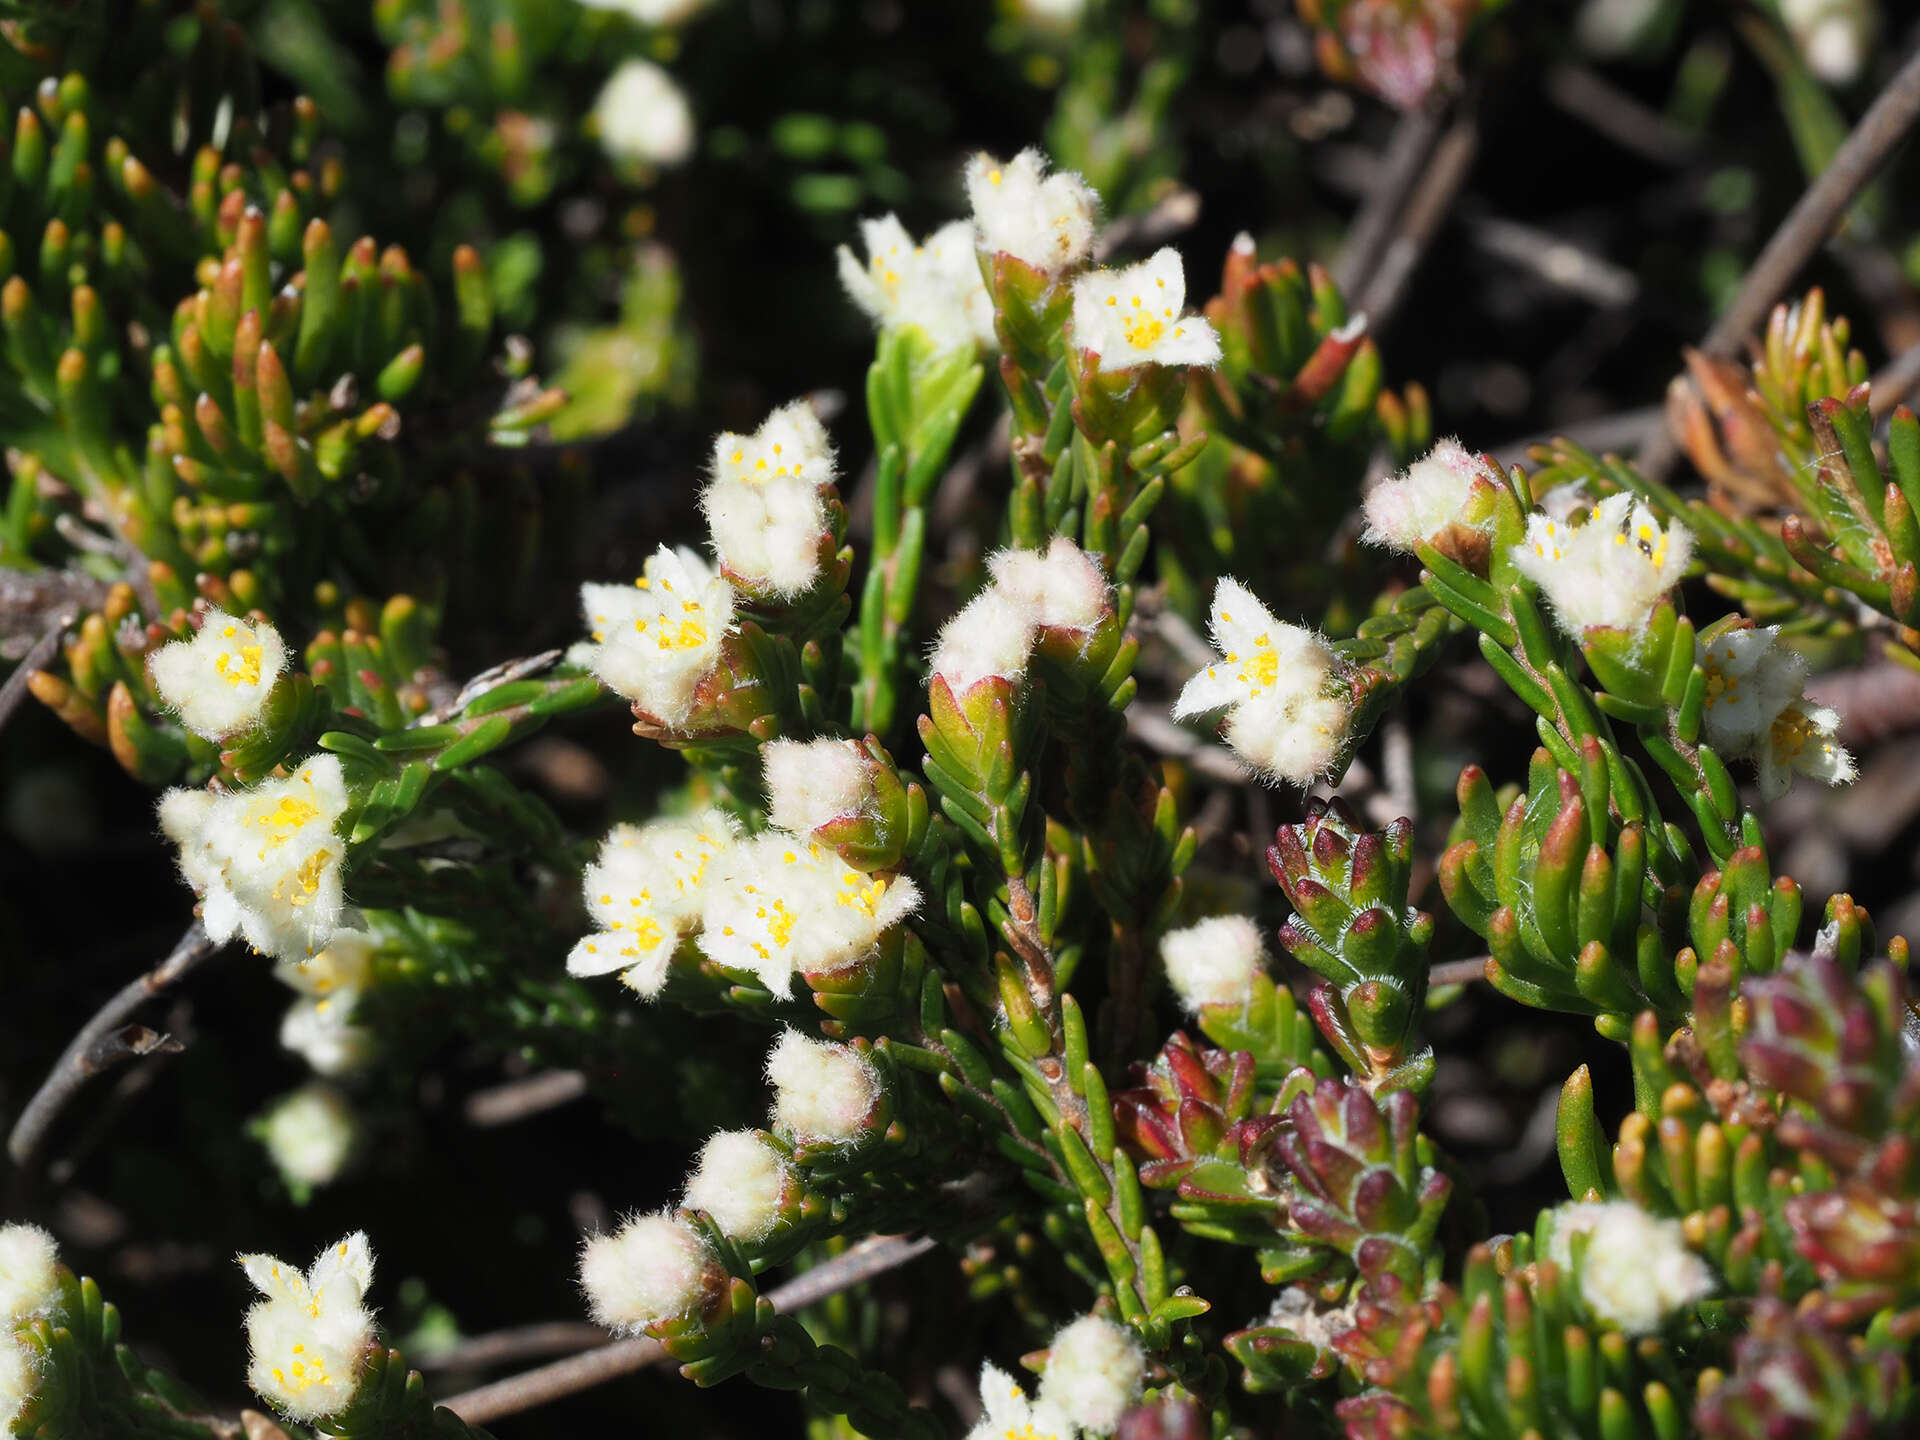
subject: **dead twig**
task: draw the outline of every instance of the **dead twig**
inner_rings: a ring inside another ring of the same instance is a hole
[[[1468,959],[1443,963],[1432,966],[1429,972],[1429,982],[1433,987],[1468,983],[1484,979],[1488,956],[1479,956]]]
[[[492,1127],[516,1122],[583,1097],[588,1091],[587,1076],[579,1070],[548,1070],[472,1093],[465,1102],[464,1111],[468,1123],[478,1127]]]
[[[0,687],[0,730],[4,727],[14,711],[28,693],[28,679],[31,674],[45,667],[57,651],[62,634],[75,617],[66,612],[53,621],[18,663]]]
[[[469,1424],[487,1424],[654,1365],[668,1358],[663,1347],[653,1339],[639,1338],[612,1343],[455,1396],[441,1403]],[[794,1278],[765,1296],[777,1311],[793,1312],[913,1261],[935,1245],[931,1238],[872,1237],[848,1251]]]
[[[1332,272],[1343,292],[1352,297],[1372,279],[1393,237],[1411,194],[1428,167],[1428,162],[1441,136],[1446,116],[1444,107],[1427,107],[1403,116],[1392,133],[1376,180],[1351,225]]]
[[[1365,314],[1372,334],[1381,334],[1398,306],[1417,267],[1440,228],[1471,171],[1478,148],[1478,123],[1469,96],[1461,101],[1460,113],[1443,134],[1374,272],[1359,291],[1355,312]]]
[[[583,1321],[549,1321],[510,1328],[456,1342],[444,1350],[422,1352],[409,1358],[415,1367],[423,1372],[482,1369],[511,1361],[560,1355],[575,1355],[602,1348],[611,1343],[611,1337],[602,1328]]]
[[[1876,99],[1813,184],[1807,188],[1747,272],[1732,303],[1710,329],[1699,348],[1711,357],[1732,358],[1760,325],[1809,258],[1825,242],[1853,200],[1883,167],[1896,145],[1920,117],[1920,52],[1914,53]],[[1663,417],[1650,430],[1637,462],[1642,473],[1657,480],[1664,477],[1678,457],[1678,446]]]
[[[125,986],[94,1015],[69,1044],[19,1116],[8,1139],[8,1152],[17,1167],[26,1172],[60,1112],[89,1079],[128,1059],[166,1049],[169,1039],[127,1022],[137,1008],[170,988],[220,950],[196,919],[159,966]]]

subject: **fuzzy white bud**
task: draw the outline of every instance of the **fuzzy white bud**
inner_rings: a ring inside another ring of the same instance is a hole
[[[916,243],[894,214],[859,222],[868,261],[863,265],[846,245],[837,250],[840,279],[850,298],[881,328],[918,327],[939,351],[994,345],[994,307],[981,275],[975,251],[973,226],[967,221],[953,221]]]
[[[869,1124],[880,1095],[878,1079],[869,1062],[849,1046],[815,1040],[788,1028],[769,1054],[766,1074],[775,1091],[772,1111],[774,1128],[802,1140],[848,1143],[862,1138]]]
[[[305,1274],[273,1257],[257,1253],[237,1257],[248,1277],[264,1297],[250,1308],[245,1321],[250,1345],[249,1386],[283,1415],[298,1421],[310,1421],[341,1411],[353,1397],[368,1346],[373,1340],[373,1320],[363,1301],[373,1276],[373,1257],[365,1232],[356,1232],[322,1252]]]
[[[315,1081],[282,1097],[263,1115],[257,1132],[278,1171],[292,1188],[309,1188],[327,1185],[337,1178],[355,1148],[360,1134],[359,1121],[345,1095],[333,1085]]]
[[[1129,1405],[1140,1394],[1146,1366],[1142,1349],[1130,1330],[1090,1314],[1067,1325],[1052,1339],[1040,1389],[1041,1403],[1055,1406],[1072,1422],[1090,1432],[1105,1433],[1112,1431]]]
[[[763,747],[761,753],[769,803],[768,815],[775,827],[806,838],[821,826],[838,820],[872,813],[875,801],[871,759],[857,742],[830,738],[805,742],[777,740]]]
[[[967,1436],[968,1440],[1074,1440],[1078,1433],[1075,1423],[1056,1405],[1049,1402],[1034,1402],[1024,1386],[989,1361],[982,1368],[979,1393],[984,1414]]]
[[[1847,86],[1857,79],[1870,53],[1878,19],[1871,0],[1780,0],[1781,17],[1811,69],[1820,80],[1832,86]]]
[[[1427,455],[1398,476],[1379,483],[1368,495],[1363,508],[1369,526],[1363,536],[1364,541],[1409,554],[1418,542],[1429,541],[1453,525],[1460,524],[1481,474],[1478,460],[1455,439],[1443,439]],[[1483,531],[1491,529],[1491,510],[1483,521],[1469,527]]]
[[[695,1308],[715,1280],[718,1264],[701,1235],[689,1222],[665,1211],[632,1217],[613,1234],[588,1237],[582,1249],[578,1272],[593,1320],[620,1335],[636,1335],[654,1323],[679,1318]]]
[[[693,151],[696,135],[694,118],[684,91],[664,68],[645,59],[625,60],[608,79],[594,104],[593,114],[604,150],[616,161],[661,166],[677,165],[688,158]]]
[[[1246,1006],[1255,976],[1264,973],[1269,960],[1258,925],[1248,916],[1232,914],[1206,918],[1186,928],[1169,932],[1161,939],[1161,953],[1169,983],[1188,1010],[1196,1013],[1206,1006]]]
[[[1036,617],[1031,606],[993,585],[976,596],[942,627],[930,659],[931,672],[943,678],[956,698],[983,680],[998,678],[1017,683],[1024,677],[1036,637]]]
[[[1585,1305],[1596,1317],[1633,1337],[1659,1330],[1669,1316],[1706,1298],[1716,1287],[1712,1269],[1687,1247],[1682,1227],[1677,1220],[1657,1218],[1628,1201],[1601,1204],[1578,1203],[1558,1208],[1548,1257],[1570,1274],[1573,1270],[1571,1237],[1584,1233],[1588,1242],[1576,1277]]]
[[[1590,628],[1607,627],[1635,634],[1644,631],[1656,603],[1683,577],[1691,556],[1692,538],[1686,527],[1677,521],[1663,530],[1652,510],[1630,493],[1620,492],[1598,503],[1585,524],[1575,527],[1537,512],[1529,518],[1526,539],[1510,551],[1515,568],[1541,588],[1564,632],[1579,641]]]
[[[1168,246],[1136,266],[1090,271],[1075,280],[1071,323],[1074,346],[1097,354],[1101,373],[1147,364],[1178,366],[1210,366],[1219,362],[1220,340],[1206,318],[1183,314],[1186,291],[1183,265],[1179,253]]]
[[[1326,772],[1335,761],[1351,723],[1351,708],[1345,701],[1327,693],[1336,661],[1324,640],[1313,632],[1277,621],[1252,593],[1231,577],[1223,577],[1216,587],[1211,614],[1211,634],[1222,659],[1191,677],[1171,712],[1176,720],[1226,708],[1225,737],[1240,756],[1264,776],[1304,785]]]
[[[988,557],[988,568],[997,591],[1027,611],[1040,628],[1083,632],[1092,629],[1111,609],[1108,581],[1101,564],[1068,538],[1055,537],[1045,552],[1003,549]]]
[[[56,1243],[46,1230],[30,1224],[13,1223],[0,1226],[0,1317],[9,1329],[46,1310],[60,1297],[56,1270],[58,1255]]]
[[[147,664],[157,693],[188,729],[208,740],[220,741],[252,729],[259,721],[273,687],[289,664],[285,644],[271,623],[241,619],[216,608],[207,611],[193,637],[164,645],[150,656]]]
[[[787,1163],[766,1134],[750,1130],[720,1132],[710,1137],[701,1150],[696,1169],[688,1180],[682,1203],[686,1208],[705,1212],[729,1239],[749,1243],[765,1238],[778,1222],[790,1172]]]
[[[584,617],[594,643],[587,662],[605,684],[672,729],[685,723],[695,705],[699,685],[719,663],[723,639],[734,628],[734,594],[731,586],[693,551],[662,546],[645,563],[642,576],[631,585],[585,584],[581,591]]]
[[[1046,274],[1055,275],[1085,262],[1092,250],[1099,199],[1084,179],[1074,171],[1047,175],[1048,161],[1039,149],[1029,148],[1004,164],[984,153],[974,156],[966,166],[965,177],[979,248],[988,253],[1006,253]]]

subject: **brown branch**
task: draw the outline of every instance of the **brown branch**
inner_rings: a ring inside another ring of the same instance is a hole
[[[662,1362],[667,1356],[663,1346],[650,1338],[639,1338],[612,1343],[455,1396],[441,1403],[469,1424],[485,1424],[522,1412]],[[765,1296],[777,1311],[796,1311],[906,1264],[934,1247],[931,1238],[873,1237],[794,1278]]]
[[[465,1102],[464,1111],[468,1123],[478,1127],[489,1127],[513,1123],[583,1097],[588,1091],[587,1076],[579,1070],[548,1070],[473,1093]]]
[[[612,1339],[602,1328],[583,1321],[550,1321],[519,1326],[459,1341],[442,1350],[425,1352],[409,1357],[414,1367],[424,1372],[480,1369],[511,1361],[560,1355],[577,1355],[610,1345]]]
[[[4,727],[28,692],[28,677],[46,666],[57,650],[63,632],[75,617],[70,613],[63,613],[54,620],[19,661],[0,688],[0,730]]]
[[[1736,355],[1744,341],[1755,332],[1809,258],[1825,242],[1848,207],[1885,164],[1895,146],[1920,117],[1920,52],[1915,52],[1876,99],[1813,184],[1808,187],[1748,271],[1734,299],[1698,347],[1709,355],[1725,358]],[[1651,478],[1662,479],[1678,456],[1678,447],[1663,418],[1650,431],[1639,458],[1639,468]]]
[[[1411,112],[1400,119],[1390,139],[1377,178],[1350,227],[1344,246],[1333,267],[1335,281],[1348,296],[1356,294],[1372,280],[1396,231],[1401,216],[1441,136],[1445,114],[1444,107],[1434,106]]]
[[[1469,99],[1462,101],[1461,112],[1443,135],[1418,186],[1408,202],[1398,229],[1381,255],[1377,268],[1359,292],[1355,312],[1366,315],[1371,333],[1381,334],[1398,306],[1417,267],[1440,228],[1471,171],[1478,147],[1478,124]]]
[[[1490,956],[1479,956],[1468,959],[1446,962],[1432,966],[1429,973],[1429,984],[1437,986],[1469,983],[1485,979],[1485,966]]]
[[[143,1004],[173,986],[221,949],[194,920],[161,965],[126,985],[94,1015],[68,1045],[19,1116],[8,1139],[8,1154],[23,1172],[29,1169],[58,1114],[89,1079],[128,1059],[164,1048],[165,1039],[128,1022],[130,1015]]]

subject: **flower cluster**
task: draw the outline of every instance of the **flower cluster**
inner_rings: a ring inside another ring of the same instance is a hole
[[[1142,263],[1122,268],[1091,271],[1074,282],[1071,326],[1074,346],[1098,357],[1098,372],[1106,373],[1148,364],[1164,366],[1212,366],[1221,356],[1219,337],[1205,318],[1185,314],[1185,271],[1178,252],[1165,247]]]
[[[147,664],[156,690],[190,731],[216,742],[241,734],[257,725],[274,687],[288,665],[288,652],[277,630],[264,620],[241,619],[214,607],[198,615],[198,629],[192,638],[167,644],[152,654]]]
[[[1805,661],[1781,643],[1779,628],[1733,628],[1697,642],[1696,658],[1707,679],[1701,725],[1709,744],[1729,755],[1752,755],[1757,762],[1762,795],[1770,801],[1787,792],[1795,771],[1834,786],[1852,781],[1857,773],[1850,754],[1836,743],[1839,716],[1830,708],[1808,704],[1804,697]]]
[[[1684,575],[1692,554],[1692,534],[1677,522],[1663,528],[1651,508],[1632,494],[1621,491],[1595,505],[1585,523],[1577,526],[1538,512],[1530,517],[1524,542],[1511,548],[1514,567],[1540,587],[1564,632],[1580,641],[1589,629],[1606,628],[1636,635],[1644,631],[1655,605]]]
[[[1222,660],[1190,678],[1172,710],[1178,720],[1226,708],[1225,735],[1232,748],[1262,776],[1303,785],[1328,772],[1336,762],[1351,722],[1351,702],[1336,693],[1338,660],[1321,637],[1303,628],[1279,623],[1248,589],[1232,577],[1222,577],[1216,588],[1211,611],[1211,633]]]
[[[1049,1343],[1038,1396],[1033,1396],[1004,1371],[988,1361],[982,1368],[979,1392],[984,1415],[967,1440],[1075,1440],[1076,1436],[1110,1435],[1118,1427],[1127,1408],[1139,1397],[1145,1377],[1145,1356],[1138,1342],[1126,1328],[1098,1316],[1086,1315],[1063,1327]]]
[[[882,329],[915,327],[940,351],[994,345],[994,308],[976,261],[972,224],[953,220],[917,243],[894,214],[859,222],[867,258],[864,266],[846,245],[838,249],[839,276],[850,298]]]
[[[1078,649],[1111,608],[1110,586],[1098,562],[1065,537],[1055,537],[1046,552],[1002,550],[989,557],[988,568],[994,580],[943,626],[930,658],[930,668],[957,698],[987,679],[1016,683],[1023,677],[1037,643],[1055,637]]]
[[[707,811],[691,817],[662,818],[640,826],[618,825],[604,838],[597,859],[587,867],[583,880],[583,898],[597,929],[576,944],[568,958],[568,971],[582,978],[620,971],[624,982],[645,998],[656,996],[667,981],[670,960],[680,940],[696,928],[702,916],[705,881],[714,861],[736,843],[736,823],[721,811]]]
[[[1047,159],[1039,149],[1028,148],[1004,164],[983,152],[968,162],[964,177],[979,249],[987,254],[1004,253],[1052,277],[1084,264],[1091,254],[1099,204],[1097,196],[1081,176],[1070,171],[1047,175]]]
[[[373,937],[362,929],[335,930],[323,949],[309,957],[285,960],[275,967],[275,976],[299,994],[284,1016],[279,1033],[281,1045],[302,1057],[320,1075],[340,1076],[362,1069],[374,1056],[375,1037],[370,1029],[353,1023],[356,1005],[372,981],[374,950]]]
[[[237,1257],[245,1273],[265,1298],[255,1303],[245,1316],[251,1355],[248,1376],[250,1387],[282,1414],[297,1421],[310,1421],[337,1413],[352,1399],[367,1350],[374,1338],[372,1315],[363,1303],[372,1280],[374,1259],[365,1233],[357,1231],[322,1252],[304,1275],[271,1255],[249,1254]]]
[[[317,754],[300,764],[291,774],[238,791],[169,790],[158,807],[162,831],[178,846],[181,873],[201,896],[203,925],[216,942],[241,934],[256,951],[297,962],[315,955],[328,944],[342,911],[344,843],[335,829],[350,804],[343,768],[337,756]]]
[[[1556,1211],[1549,1257],[1566,1272],[1577,1274],[1581,1297],[1594,1317],[1633,1336],[1655,1333],[1672,1314],[1702,1301],[1717,1288],[1711,1268],[1687,1247],[1681,1223],[1653,1216],[1630,1202],[1570,1204]],[[1574,1237],[1585,1237],[1585,1253],[1575,1264]]]
[[[752,436],[723,432],[714,441],[711,479],[701,498],[716,555],[727,578],[748,591],[788,599],[809,589],[820,575],[830,535],[825,499],[836,478],[832,448],[823,425],[806,401],[796,401],[772,412]]]
[[[698,686],[719,662],[722,642],[734,624],[734,594],[731,586],[693,551],[662,546],[645,563],[642,576],[630,586],[590,583],[582,586],[582,607],[593,643],[586,649],[586,662],[605,684],[671,728],[683,724],[695,708]]]

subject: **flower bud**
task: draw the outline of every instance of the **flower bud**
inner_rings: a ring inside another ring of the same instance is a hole
[[[787,1159],[769,1136],[757,1130],[719,1132],[708,1139],[701,1151],[697,1167],[688,1180],[682,1203],[686,1208],[705,1212],[726,1237],[739,1243],[763,1241],[790,1213],[798,1196]]]
[[[997,592],[1024,608],[1045,639],[1058,635],[1081,647],[1088,633],[1112,610],[1110,588],[1101,565],[1067,537],[1055,537],[1045,552],[1005,549],[990,555],[988,565]]]
[[[58,1254],[54,1238],[42,1228],[30,1224],[14,1223],[0,1226],[0,1317],[9,1329],[46,1310],[60,1297],[57,1274]]]
[[[256,1132],[285,1182],[296,1194],[331,1183],[341,1172],[360,1138],[359,1122],[345,1095],[334,1086],[315,1081],[288,1094],[275,1103],[258,1122]]]
[[[1369,543],[1411,554],[1416,543],[1425,542],[1473,573],[1486,574],[1497,490],[1478,459],[1455,440],[1446,438],[1399,476],[1381,482],[1367,496],[1364,508],[1368,526],[1363,538]]]
[[[1090,1432],[1112,1432],[1129,1404],[1140,1394],[1146,1365],[1141,1347],[1130,1330],[1092,1314],[1075,1320],[1052,1339],[1040,1389],[1041,1403],[1057,1406],[1073,1423]]]
[[[623,62],[608,79],[595,102],[592,112],[604,150],[616,161],[661,166],[678,165],[692,154],[696,137],[694,119],[684,91],[664,68],[647,60],[631,59]]]
[[[1169,932],[1161,939],[1161,954],[1169,983],[1189,1011],[1197,1014],[1210,1006],[1241,1010],[1250,1002],[1256,977],[1265,973],[1269,958],[1258,926],[1246,915],[1224,915],[1206,918],[1184,929]]]
[[[699,1231],[689,1221],[665,1211],[632,1217],[613,1234],[588,1237],[582,1251],[578,1272],[593,1320],[618,1334],[635,1336],[651,1326],[685,1317],[724,1285],[725,1273]]]
[[[814,1040],[795,1030],[787,1029],[768,1056],[767,1076],[775,1091],[772,1111],[775,1128],[800,1140],[849,1145],[864,1138],[878,1121],[883,1097],[879,1079],[870,1062],[850,1046]]]
[[[1557,1211],[1548,1255],[1568,1274],[1575,1274],[1587,1309],[1600,1320],[1634,1336],[1657,1332],[1672,1313],[1692,1306],[1715,1291],[1715,1279],[1707,1263],[1688,1249],[1680,1222],[1656,1217],[1627,1201],[1602,1204],[1580,1203],[1563,1206]],[[1575,1266],[1572,1241],[1577,1234],[1586,1236],[1585,1254]]]

